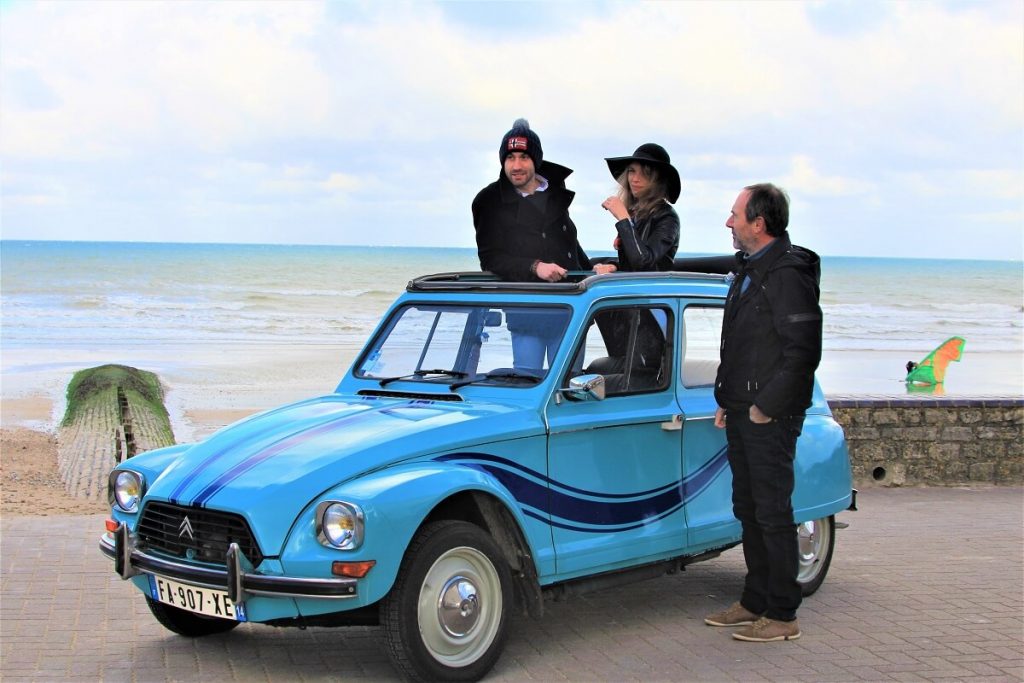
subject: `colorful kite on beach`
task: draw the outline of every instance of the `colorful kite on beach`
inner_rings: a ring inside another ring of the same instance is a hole
[[[959,361],[966,341],[961,337],[952,337],[944,342],[919,363],[908,362],[906,368],[908,373],[904,382],[909,383],[931,385],[943,383],[948,364],[952,361]]]

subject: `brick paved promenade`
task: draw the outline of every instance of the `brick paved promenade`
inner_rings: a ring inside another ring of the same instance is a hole
[[[838,532],[835,560],[825,586],[800,609],[803,638],[792,643],[754,644],[732,641],[727,630],[703,626],[703,615],[734,600],[742,581],[742,554],[738,548],[680,574],[562,603],[550,603],[544,620],[516,617],[506,651],[487,681],[811,681],[1024,680],[1024,491],[1020,488],[963,488],[879,489],[861,492],[858,512],[839,515],[851,527]],[[116,577],[96,546],[103,517],[15,517],[2,520],[0,678],[5,683],[28,680],[75,681],[394,681],[376,628],[295,630],[243,625],[227,635],[192,641],[172,635],[154,622],[137,591]]]

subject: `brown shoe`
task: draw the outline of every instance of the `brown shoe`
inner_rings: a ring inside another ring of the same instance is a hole
[[[745,608],[737,601],[725,610],[712,614],[705,618],[705,624],[718,627],[728,627],[750,625],[761,616],[751,612]]]
[[[797,619],[789,622],[770,619],[762,616],[751,625],[732,633],[733,639],[752,642],[767,642],[799,639],[801,634]]]

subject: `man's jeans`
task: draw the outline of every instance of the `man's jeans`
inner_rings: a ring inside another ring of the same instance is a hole
[[[742,524],[742,542],[748,572],[740,602],[748,610],[775,620],[792,621],[803,598],[798,580],[798,541],[791,500],[794,487],[793,463],[797,438],[801,432],[804,416],[777,418],[766,424],[751,423],[748,410],[728,410],[726,417],[728,455],[733,477],[733,508],[735,516]]]
[[[522,332],[512,331],[511,337],[513,356],[513,366],[515,370],[543,376],[549,363],[553,360],[560,341],[560,329],[553,332],[548,331],[546,335],[542,331],[532,334],[527,334]]]

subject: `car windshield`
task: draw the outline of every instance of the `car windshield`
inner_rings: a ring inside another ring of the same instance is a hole
[[[448,304],[417,304],[402,307],[395,312],[373,343],[359,360],[355,373],[357,377],[378,380],[381,386],[400,381],[458,384],[454,388],[471,384],[499,384],[514,387],[530,387],[545,377],[562,341],[571,312],[567,306],[468,305]]]

